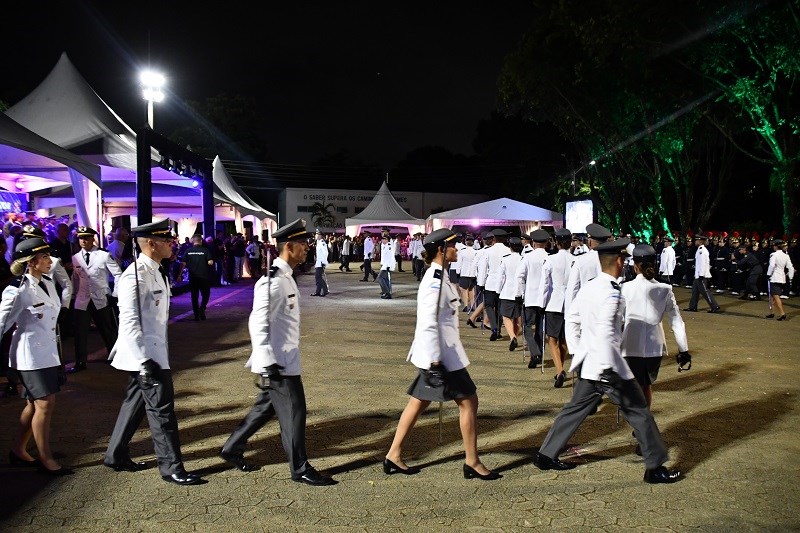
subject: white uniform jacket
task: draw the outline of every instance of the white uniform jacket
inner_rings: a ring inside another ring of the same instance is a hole
[[[505,244],[497,242],[487,250],[487,276],[484,288],[488,291],[500,292],[501,274],[500,265],[502,257],[512,252]]]
[[[622,349],[622,357],[662,357],[668,354],[662,320],[666,314],[669,320],[680,352],[688,351],[688,343],[684,322],[680,314],[671,286],[654,280],[648,280],[640,273],[635,279],[621,285],[626,304]]]
[[[458,370],[470,365],[459,335],[459,298],[456,286],[451,283],[446,275],[442,283],[442,266],[432,262],[420,282],[417,297],[417,318],[414,338],[407,359],[418,368],[429,369],[432,362],[441,362],[448,371]]]
[[[588,281],[596,277],[601,271],[599,256],[595,250],[589,250],[584,254],[574,257],[574,262],[568,277],[564,301],[564,312],[567,313],[572,302],[578,293],[581,287],[585,285]]]
[[[380,270],[385,270],[394,271],[396,267],[396,260],[393,251],[394,251],[394,247],[391,242],[381,245]]]
[[[544,302],[541,287],[543,270],[543,266],[549,257],[544,248],[536,248],[527,253],[523,253],[522,260],[519,264],[516,275],[523,290],[524,305],[527,307],[544,307]]]
[[[341,251],[342,255],[347,256],[351,255],[351,241],[347,239],[346,239],[342,241],[341,247]]]
[[[327,243],[323,240],[317,240],[315,248],[315,268],[323,268],[328,265],[328,248]]]
[[[375,244],[371,237],[369,237],[364,240],[364,259],[372,259],[373,257]]]
[[[401,251],[400,240],[397,238],[393,238],[395,239],[390,239],[390,243],[392,246],[392,255],[400,255]]]
[[[413,239],[409,245],[409,253],[412,258],[422,259],[422,253],[424,249],[422,242],[422,240],[418,239]]]
[[[122,273],[121,268],[107,251],[94,247],[90,251],[90,257],[89,264],[86,263],[84,249],[73,255],[73,272],[72,276],[73,290],[75,297],[75,309],[86,310],[91,300],[97,309],[105,308],[108,304],[107,295],[117,296],[119,279]],[[109,276],[113,276],[114,282],[114,293],[109,288]]]
[[[457,259],[449,264],[449,268],[452,272],[454,270],[460,275],[461,273],[461,265],[462,267],[461,258],[461,251],[466,248],[465,244],[456,241],[455,246],[457,253]]]
[[[499,298],[505,300],[515,300],[517,296],[522,296],[524,288],[520,285],[519,280],[516,274],[519,265],[523,258],[518,252],[512,252],[502,257],[500,264],[500,277]]]
[[[42,276],[42,280],[47,289],[46,293],[38,286],[38,282],[32,275],[24,274],[18,284],[14,281],[3,290],[0,306],[0,333],[4,333],[16,323],[17,327],[12,336],[9,354],[9,366],[18,370],[34,370],[53,367],[61,364],[57,346],[56,329],[61,303],[54,284],[47,276]]]
[[[634,376],[621,354],[621,346],[626,303],[616,279],[602,271],[598,276],[585,284],[579,292],[565,316],[565,334],[570,351],[574,351],[570,371],[575,371],[580,367],[580,378],[598,381],[603,370],[610,368],[624,379],[634,379]]]
[[[300,351],[299,345],[300,337],[300,310],[298,286],[292,276],[292,269],[286,261],[279,257],[274,260],[269,275],[261,277],[257,282],[254,289],[253,307],[249,319],[248,324],[252,347],[252,353],[245,366],[251,369],[252,373],[261,373],[267,367],[273,364],[282,366],[281,374],[288,376],[299,376],[301,372]]]
[[[660,256],[659,273],[663,275],[672,276],[676,265],[676,257],[674,247],[665,245]]]
[[[695,271],[694,275],[695,279],[700,278],[711,278],[710,266],[710,255],[707,249],[704,245],[699,245],[695,254]]]
[[[52,261],[51,269],[48,273],[54,282],[55,282],[62,287],[61,302],[62,307],[69,308],[73,290],[72,282],[69,275],[58,257],[51,257]]]
[[[458,251],[458,256],[460,264],[460,276],[474,278],[477,276],[477,264],[476,259],[477,251],[471,247],[465,246]]]
[[[169,362],[167,328],[171,293],[168,282],[164,279],[159,269],[160,263],[141,253],[118,279],[119,330],[117,340],[109,356],[113,367],[125,371],[139,371],[143,361],[150,359],[157,363],[164,369],[170,369]]]
[[[547,312],[565,313],[564,301],[568,278],[574,258],[565,250],[559,250],[556,254],[548,256],[542,268],[542,278],[540,287],[541,299]]]
[[[477,265],[476,282],[477,286],[485,287],[485,285],[488,273],[488,252],[491,247],[485,247],[477,250],[475,260]]]
[[[781,250],[773,252],[770,256],[769,263],[767,272],[767,276],[770,282],[775,283],[786,283],[787,281],[786,270],[788,270],[788,279],[791,280],[794,278],[795,270],[792,262],[788,255]]]

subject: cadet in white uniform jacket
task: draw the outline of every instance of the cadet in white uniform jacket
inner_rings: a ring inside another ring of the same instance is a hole
[[[673,284],[672,278],[676,264],[676,258],[675,251],[672,245],[673,239],[667,236],[664,240],[664,247],[661,252],[659,266],[659,272],[662,282],[670,284]]]
[[[418,369],[417,374],[408,390],[409,400],[402,414],[391,446],[385,457],[383,468],[385,474],[417,474],[419,469],[406,466],[402,458],[403,444],[421,413],[434,401],[442,402],[452,400],[458,404],[460,423],[466,456],[462,474],[466,479],[476,478],[486,480],[499,479],[500,474],[490,471],[481,463],[477,450],[477,417],[478,399],[475,385],[466,369],[469,362],[460,340],[458,322],[459,302],[457,289],[443,272],[443,265],[458,258],[455,245],[456,233],[443,228],[430,233],[424,240],[426,262],[431,263],[419,286],[417,298],[417,319],[414,337],[407,359]]]
[[[773,252],[770,256],[767,275],[770,291],[770,297],[778,316],[778,321],[784,321],[786,317],[781,299],[783,284],[789,283],[790,284],[795,274],[795,268],[788,255],[782,250],[783,242],[781,239],[776,239],[773,243]],[[776,315],[773,311],[769,313],[766,318],[772,318]]]

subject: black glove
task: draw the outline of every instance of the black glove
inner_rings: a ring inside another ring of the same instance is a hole
[[[599,380],[600,382],[615,388],[623,381],[624,381],[619,374],[610,368],[605,368],[601,374]]]
[[[436,364],[431,364],[430,369],[425,372],[425,381],[427,385],[433,388],[438,388],[444,385],[444,378],[446,371],[445,367],[440,363],[434,363]]]
[[[676,356],[676,361],[678,365],[678,372],[687,371],[691,369],[692,363],[691,359],[691,354],[687,351],[685,352],[679,352]]]
[[[63,364],[58,367],[57,382],[59,386],[60,387],[65,385],[67,381],[67,375]]]
[[[161,368],[159,364],[150,359],[146,359],[141,365],[138,378],[140,388],[147,390],[159,385],[158,380],[158,375]]]
[[[280,381],[283,377],[280,372],[285,368],[277,364],[273,364],[265,367],[259,376],[256,386],[263,390],[266,390],[270,388],[270,381]]]

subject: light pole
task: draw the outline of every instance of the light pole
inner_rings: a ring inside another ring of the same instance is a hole
[[[577,169],[572,173],[572,192],[573,196],[576,196],[576,176],[578,172],[582,170],[588,166],[596,166],[596,160],[592,159],[594,160],[589,161],[588,164],[583,165]]]
[[[153,103],[163,101],[164,95],[161,89],[165,84],[166,80],[162,74],[149,70],[145,70],[140,75],[140,82],[142,86],[142,93],[143,97],[147,102],[147,108],[146,123],[149,128],[153,129],[154,122],[153,111]]]

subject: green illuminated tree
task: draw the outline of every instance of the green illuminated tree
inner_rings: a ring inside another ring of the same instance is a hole
[[[755,4],[749,10],[746,3],[740,9],[724,12],[719,28],[707,44],[692,57],[693,64],[699,65],[702,72],[722,93],[721,100],[730,104],[734,114],[744,120],[757,139],[755,149],[735,143],[743,153],[772,167],[771,188],[781,194],[784,231],[789,232],[798,229],[798,195],[800,191],[800,178],[798,166],[800,159],[800,102],[796,94],[800,71],[800,0],[784,0]],[[724,132],[731,138],[726,128],[719,128]]]

